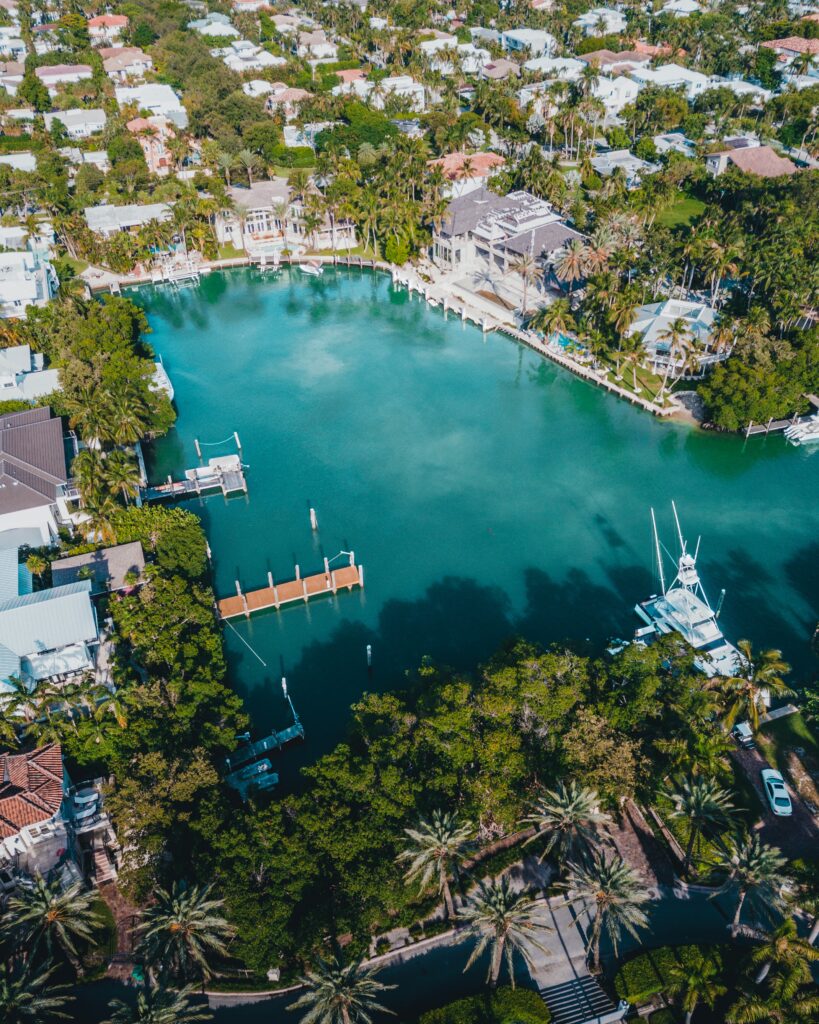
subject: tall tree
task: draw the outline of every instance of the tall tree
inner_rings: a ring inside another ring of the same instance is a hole
[[[764,844],[757,835],[743,837],[730,843],[720,858],[719,866],[728,872],[726,880],[718,893],[732,893],[736,900],[735,912],[730,928],[732,935],[738,934],[743,910],[747,903],[753,905],[754,909],[768,918],[780,912],[784,904],[781,890],[785,879],[783,870],[787,862],[778,849]]]
[[[418,880],[422,892],[435,877],[439,892],[444,899],[447,916],[453,919],[455,911],[449,881],[450,872],[457,872],[457,865],[472,845],[473,825],[469,822],[460,823],[454,813],[435,810],[428,820],[422,819],[414,829],[404,829],[408,839],[406,849],[399,854],[398,860],[409,864],[404,878],[409,882]]]
[[[73,1020],[73,1015],[63,1012],[70,999],[67,985],[48,985],[53,969],[38,972],[22,966],[15,968],[8,964],[1,964],[0,969],[0,1020],[5,1024],[46,1024],[54,1020]]]
[[[604,928],[616,955],[623,931],[636,938],[639,929],[647,927],[648,919],[643,907],[649,900],[649,896],[638,874],[618,855],[607,857],[602,851],[596,851],[589,863],[570,863],[568,878],[560,887],[567,891],[569,904],[582,903],[581,913],[592,919],[587,943],[594,969],[600,970],[600,941]]]
[[[109,1004],[109,1009],[113,1011],[110,1019],[104,1024],[193,1024],[200,1021],[209,1021],[213,1019],[213,1015],[208,1007],[191,1005],[191,998],[195,991],[195,986],[191,985],[175,991],[163,988],[152,982],[138,990],[136,1005],[117,999],[112,1000]]]
[[[459,915],[477,941],[464,970],[469,969],[486,950],[490,951],[487,981],[492,988],[497,986],[502,966],[505,959],[511,983],[514,988],[514,951],[518,952],[527,963],[531,963],[531,947],[547,953],[538,936],[552,930],[543,919],[542,913],[530,897],[512,891],[507,876],[481,883],[466,905],[459,909]]]
[[[553,852],[560,864],[569,859],[584,858],[598,846],[612,820],[610,815],[600,810],[598,794],[594,789],[579,786],[573,779],[568,785],[561,780],[554,790],[543,790],[535,801],[530,813],[522,819],[521,824],[534,827],[536,833],[527,843],[543,838],[547,840],[540,860]]]
[[[713,1009],[717,999],[726,994],[728,988],[719,979],[719,968],[713,959],[698,952],[692,962],[674,965],[669,972],[671,982],[667,989],[669,995],[679,995],[681,1007],[685,1014],[685,1024],[691,1024],[694,1013],[698,1005],[705,1004],[709,1009]]]
[[[95,909],[96,893],[85,890],[80,882],[63,889],[57,879],[48,883],[40,874],[20,885],[9,900],[6,916],[12,922],[22,944],[32,955],[45,952],[50,959],[62,952],[76,968],[79,962],[77,943],[88,943],[93,939],[94,929],[102,923]]]
[[[199,974],[206,978],[211,974],[210,958],[227,954],[226,944],[236,932],[222,914],[223,900],[211,898],[212,886],[190,886],[176,881],[170,890],[158,889],[155,894],[155,902],[146,912],[140,926],[141,936],[140,949],[148,962],[160,966],[174,976],[184,978]]]
[[[688,874],[696,841],[704,828],[725,826],[735,809],[729,792],[721,787],[715,779],[692,778],[683,782],[678,790],[668,794],[669,799],[674,803],[673,817],[684,819],[688,822],[689,833],[683,866],[683,875]]]
[[[740,716],[747,717],[755,731],[759,729],[760,715],[764,714],[771,699],[781,698],[794,693],[782,678],[791,668],[783,659],[780,651],[771,649],[762,651],[755,657],[750,641],[743,639],[737,643],[740,654],[735,674],[730,677],[715,677],[710,684],[721,696],[725,704],[724,725],[726,732]]]
[[[303,1024],[371,1024],[374,1013],[391,1013],[376,998],[383,992],[396,986],[386,985],[376,980],[374,969],[363,968],[360,961],[344,965],[334,958],[329,960],[319,959],[312,970],[308,970],[301,981],[307,991],[287,1009],[308,1011],[301,1017]]]

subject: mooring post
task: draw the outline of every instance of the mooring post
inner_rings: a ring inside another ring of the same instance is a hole
[[[313,531],[318,531],[318,526],[317,515],[315,510],[312,506],[309,511],[310,517],[310,521],[311,527]]]
[[[296,581],[301,579],[300,572],[300,568],[298,564],[296,564],[295,567],[295,577]]]
[[[327,557],[324,558],[324,563],[325,575],[329,576],[330,571],[329,566],[329,561]]]
[[[194,441],[195,449],[198,457],[201,461],[202,456],[200,444],[198,438],[195,438]]]
[[[355,555],[354,551],[350,551],[349,554],[349,565],[354,567],[355,563]]]
[[[305,603],[307,604],[309,597],[306,578],[302,582],[303,595]]]
[[[336,581],[335,570],[332,570],[330,574],[331,586],[332,592],[335,594],[337,591],[337,585]]]
[[[363,565],[358,565],[359,584],[362,589],[364,586],[364,572]]]
[[[234,437],[237,448],[241,453],[242,448],[241,443],[238,432],[234,431]]]
[[[267,575],[269,588],[272,589],[274,588],[274,583],[273,579],[272,572],[268,571]]]

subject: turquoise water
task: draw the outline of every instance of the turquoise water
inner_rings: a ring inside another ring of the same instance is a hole
[[[285,270],[280,278],[263,280],[252,270],[210,275],[196,288],[139,291],[154,331],[152,341],[173,380],[179,412],[177,428],[148,454],[154,480],[197,464],[193,438],[216,443],[238,430],[248,471],[249,495],[227,501],[220,495],[188,504],[204,518],[213,553],[216,594],[233,594],[235,578],[247,589],[265,585],[268,570],[279,580],[322,568],[322,559],[352,548],[365,569],[365,589],[238,621],[225,634],[233,684],[244,695],[258,730],[289,722],[278,682],[284,673],[308,738],[276,767],[291,786],[298,766],[312,761],[343,737],[350,705],[365,690],[393,688],[425,654],[462,669],[475,665],[516,632],[543,642],[571,639],[591,647],[634,630],[633,604],[653,592],[649,505],[656,506],[667,545],[673,546],[669,500],[676,498],[689,538],[702,534],[700,568],[712,602],[727,588],[722,621],[727,636],[781,647],[800,673],[809,669],[819,551],[815,514],[819,460],[773,436],[749,441],[664,423],[598,390],[500,335],[487,335],[392,288],[388,278],[358,271],[328,270],[317,280]],[[319,533],[310,531],[309,506],[317,508]],[[202,450],[207,455],[232,451],[228,444]]]

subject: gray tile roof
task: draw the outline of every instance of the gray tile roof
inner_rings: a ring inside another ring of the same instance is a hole
[[[52,580],[55,587],[75,582],[81,579],[80,574],[84,568],[89,569],[93,593],[102,593],[108,590],[119,590],[126,586],[125,576],[129,573],[141,574],[145,564],[143,549],[139,542],[131,542],[78,555],[66,557],[52,562]]]
[[[554,252],[561,248],[573,239],[582,239],[582,235],[561,222],[553,222],[509,238],[503,244],[503,248],[519,254],[531,253],[536,257]]]
[[[442,227],[442,234],[455,236],[462,235],[476,228],[482,219],[491,211],[497,211],[508,209],[511,205],[506,197],[499,196],[484,186],[479,189],[452,200],[449,205]]]
[[[53,503],[62,485],[68,481],[61,419],[52,417],[50,408],[45,407],[0,416],[0,514],[21,509]]]

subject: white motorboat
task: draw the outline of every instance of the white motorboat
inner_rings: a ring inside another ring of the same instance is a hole
[[[321,263],[313,261],[305,263],[300,263],[299,268],[302,273],[312,276],[320,276],[323,271],[323,267]]]
[[[819,412],[805,421],[787,427],[784,432],[785,436],[790,443],[799,446],[804,444],[819,443]]]
[[[636,630],[635,639],[644,643],[677,631],[696,651],[695,663],[698,669],[710,677],[715,675],[732,676],[740,669],[741,659],[739,650],[725,638],[717,622],[725,593],[723,589],[716,612],[711,608],[696,568],[699,546],[699,538],[694,553],[690,553],[682,533],[676,507],[672,501],[672,505],[680,551],[676,560],[677,572],[671,584],[666,587],[663,553],[658,534],[654,510],[651,511],[655,553],[661,591],[635,606],[635,612],[646,625]]]
[[[160,356],[158,360],[154,363],[155,368],[150,386],[153,391],[163,391],[172,402],[174,395],[174,388]]]

